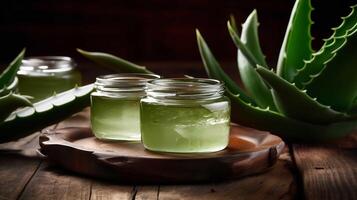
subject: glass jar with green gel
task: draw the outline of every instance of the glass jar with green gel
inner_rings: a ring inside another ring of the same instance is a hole
[[[163,152],[188,153],[215,152],[223,149],[228,145],[230,126],[230,102],[228,98],[223,95],[224,91],[224,87],[219,81],[211,79],[159,79],[148,82],[147,97],[141,100],[141,127],[142,141],[146,149]]]
[[[91,94],[91,124],[92,130],[96,137],[103,140],[140,141],[141,136],[140,131],[140,99],[146,95],[145,91],[147,82],[160,77],[156,75],[130,73],[132,74],[114,74],[97,77],[95,84],[96,91]]]
[[[51,96],[55,93],[59,93],[71,89],[77,85],[81,85],[81,74],[75,69],[76,63],[70,57],[54,56],[45,56],[41,57],[30,57],[23,60],[19,70],[17,76],[19,80],[18,85],[19,94],[31,96],[33,97],[32,102],[36,102],[42,100]]]

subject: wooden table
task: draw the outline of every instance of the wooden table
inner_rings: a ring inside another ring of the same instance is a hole
[[[280,157],[276,165],[265,173],[247,177],[235,181],[189,185],[121,185],[117,183],[94,179],[77,175],[50,164],[44,159],[34,158],[1,152],[0,157],[0,199],[128,199],[203,199],[207,200],[214,199],[300,199],[357,199],[357,137],[352,136],[335,144],[323,145],[290,145]],[[75,125],[72,119],[68,119],[50,128],[58,128]],[[28,142],[34,142],[37,138],[35,134]],[[26,141],[20,144],[26,146]],[[80,126],[85,124],[75,124]]]

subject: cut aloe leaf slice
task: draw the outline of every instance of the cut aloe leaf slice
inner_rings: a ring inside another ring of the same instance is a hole
[[[11,114],[4,122],[0,123],[0,143],[9,141],[23,137],[34,132],[42,129],[50,125],[58,122],[80,111],[84,108],[90,105],[90,100],[89,96],[93,89],[93,84],[75,88],[55,95],[37,103],[33,104],[33,107],[26,107],[22,109],[16,111]]]

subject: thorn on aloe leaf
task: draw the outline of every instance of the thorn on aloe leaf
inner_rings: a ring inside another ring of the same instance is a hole
[[[317,77],[321,74],[319,73],[315,74],[312,74],[308,76],[312,79]]]

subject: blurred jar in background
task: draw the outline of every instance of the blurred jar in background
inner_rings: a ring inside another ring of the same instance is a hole
[[[18,87],[19,94],[31,96],[33,97],[32,102],[37,102],[51,96],[55,93],[59,93],[65,91],[74,87],[81,84],[81,76],[80,72],[76,70],[76,64],[71,57],[56,56],[43,56],[39,57],[29,57],[24,59],[17,74],[19,80]]]

